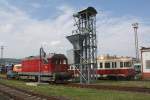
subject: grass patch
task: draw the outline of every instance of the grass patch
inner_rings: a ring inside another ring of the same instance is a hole
[[[103,85],[107,85],[120,86],[134,87],[143,87],[150,88],[150,81],[139,81],[141,80],[137,81],[121,81],[117,80],[119,81],[115,80],[97,80],[95,84]]]
[[[124,92],[104,90],[85,89],[78,88],[66,87],[62,86],[48,85],[32,86],[28,86],[24,84],[26,83],[22,81],[12,80],[0,80],[0,83],[4,83],[8,85],[14,86],[19,88],[28,89],[28,90],[43,94],[50,96],[62,96],[67,97],[71,100],[150,100],[150,96],[149,94],[137,93]]]
[[[0,74],[1,79],[2,78],[6,78],[6,74]]]

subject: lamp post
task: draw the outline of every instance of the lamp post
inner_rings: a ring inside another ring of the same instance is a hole
[[[39,70],[38,79],[38,83],[42,82],[41,81],[41,71],[42,59],[42,46],[40,49],[40,55],[39,60],[40,58],[39,63]]]
[[[134,30],[134,33],[135,37],[134,35],[135,45],[135,50],[136,60],[139,61],[139,54],[138,41],[138,36],[137,32],[138,26],[140,24],[136,23],[133,23],[132,26]]]
[[[1,59],[3,59],[3,55],[4,47],[2,44],[1,49]]]

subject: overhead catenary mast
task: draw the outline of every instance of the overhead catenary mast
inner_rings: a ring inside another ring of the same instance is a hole
[[[136,60],[139,61],[139,54],[138,41],[138,35],[137,31],[138,27],[139,24],[137,23],[133,23],[132,26],[134,30],[134,34],[135,42],[135,50]]]

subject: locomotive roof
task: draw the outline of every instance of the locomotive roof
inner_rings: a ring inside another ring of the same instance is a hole
[[[59,54],[51,53],[45,56],[47,57],[44,58],[51,59],[59,59],[57,58],[62,59],[67,59],[67,57],[63,54]],[[30,56],[23,59],[25,60],[29,59],[27,60],[34,59],[40,59],[40,56]]]

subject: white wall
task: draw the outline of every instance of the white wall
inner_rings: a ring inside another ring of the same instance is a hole
[[[150,69],[146,69],[146,60],[150,60],[150,51],[148,52],[143,52],[142,54],[142,58],[143,68],[143,72],[149,72],[150,74]]]

